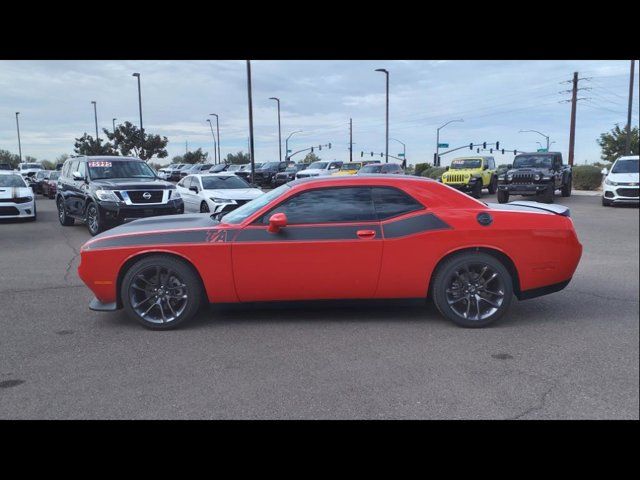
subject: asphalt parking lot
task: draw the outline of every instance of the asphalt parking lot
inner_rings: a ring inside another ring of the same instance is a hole
[[[584,250],[582,260],[571,284],[563,292],[523,302],[514,301],[509,314],[490,329],[462,330],[440,317],[430,304],[402,303],[212,308],[178,331],[148,332],[121,313],[107,314],[87,310],[92,295],[76,275],[79,247],[90,237],[84,225],[62,228],[57,221],[54,202],[38,196],[38,219],[35,223],[0,222],[0,418],[5,419],[450,419],[639,419],[639,388],[639,217],[637,208],[603,208],[598,197],[576,196],[555,201],[569,206]]]

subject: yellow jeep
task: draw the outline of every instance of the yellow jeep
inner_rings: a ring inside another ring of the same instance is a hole
[[[344,163],[338,172],[331,174],[337,176],[349,175],[353,175],[357,173],[361,167],[370,163],[377,163],[377,161],[366,160],[362,161],[359,161]]]
[[[453,159],[449,167],[445,167],[447,171],[442,175],[442,183],[452,187],[466,192],[470,192],[473,197],[480,198],[483,188],[487,188],[490,194],[494,194],[497,190],[497,178],[495,162],[494,158],[490,156],[471,156]]]

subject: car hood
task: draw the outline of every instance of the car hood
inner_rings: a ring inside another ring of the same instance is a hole
[[[8,199],[24,197],[29,196],[33,196],[32,188],[26,187],[0,187],[0,199]]]
[[[171,183],[156,179],[99,179],[97,180],[92,180],[92,184],[94,187],[109,190],[122,190],[145,189],[173,189],[176,187]]]
[[[636,183],[640,182],[640,173],[610,173],[607,177],[610,181],[618,183]]]
[[[545,168],[518,168],[516,169],[512,169],[507,171],[507,176],[508,174],[521,173],[529,173],[534,174],[536,173],[545,175],[549,175],[553,174],[553,171],[549,169]]]
[[[235,200],[250,200],[258,197],[263,194],[262,190],[255,188],[241,188],[239,189],[207,189],[202,191],[208,196],[211,197]]]
[[[470,174],[477,173],[481,171],[478,167],[473,169],[450,169],[446,171],[443,175],[454,174]]]
[[[328,170],[324,169],[306,169],[297,173],[300,174],[317,174],[321,175],[329,173],[328,172]]]

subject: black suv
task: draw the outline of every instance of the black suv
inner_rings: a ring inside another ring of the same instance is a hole
[[[106,229],[133,219],[160,215],[179,214],[184,212],[183,201],[173,184],[160,180],[146,162],[137,158],[113,156],[87,156],[68,159],[64,164],[58,182],[56,201],[60,223],[65,226],[73,225],[76,219],[84,221],[91,235],[95,235]]]
[[[555,191],[560,190],[563,197],[570,197],[572,188],[572,171],[570,166],[563,164],[561,152],[539,152],[518,154],[507,172],[498,175],[498,191],[497,196],[499,203],[505,203],[509,201],[509,195],[535,196],[545,203],[552,203]]]
[[[275,177],[277,173],[285,171],[287,167],[288,163],[286,162],[266,162],[262,163],[260,167],[255,169],[254,174],[254,184],[261,186],[271,187],[274,183]],[[250,174],[250,168],[249,170],[249,176]]]

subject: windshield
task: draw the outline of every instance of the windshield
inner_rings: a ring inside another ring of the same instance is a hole
[[[89,161],[87,164],[89,171],[89,175],[92,180],[120,178],[156,178],[155,174],[151,168],[143,161]]]
[[[36,174],[36,178],[43,178],[47,176],[48,176],[48,171],[40,171]]]
[[[237,171],[241,169],[242,168],[241,165],[235,164],[234,165],[230,165],[227,170],[228,171]]]
[[[342,165],[341,170],[357,170],[361,168],[362,164],[360,163],[347,163]]]
[[[222,189],[229,189],[250,188],[250,185],[241,178],[235,175],[230,175],[228,176],[202,176],[201,178],[203,189],[207,190]]]
[[[59,172],[55,171],[57,172],[53,172],[48,176],[49,180],[57,180],[59,178],[60,172]]]
[[[450,169],[476,169],[481,167],[481,159],[454,159],[451,163]]]
[[[42,167],[40,164],[34,163],[29,163],[27,164],[22,164],[20,167],[21,170],[32,169],[42,169]]]
[[[279,162],[266,162],[262,164],[260,168],[263,169],[267,169],[271,168],[276,167],[279,165]]]
[[[268,204],[275,199],[287,192],[291,187],[285,184],[264,194],[249,202],[241,206],[222,217],[221,222],[231,224],[238,224]]]
[[[514,169],[521,168],[545,168],[549,169],[552,167],[553,157],[546,155],[524,155],[522,156],[518,156],[514,159],[513,166]]]
[[[0,177],[0,187],[27,187],[24,181],[20,175],[8,175],[2,174]]]
[[[358,173],[380,173],[381,169],[382,169],[382,165],[365,165],[360,169]]]
[[[308,169],[325,169],[328,164],[328,162],[312,162],[308,167]]]
[[[617,174],[620,173],[639,173],[639,159],[627,159],[623,160],[618,160],[612,168],[611,173]]]

